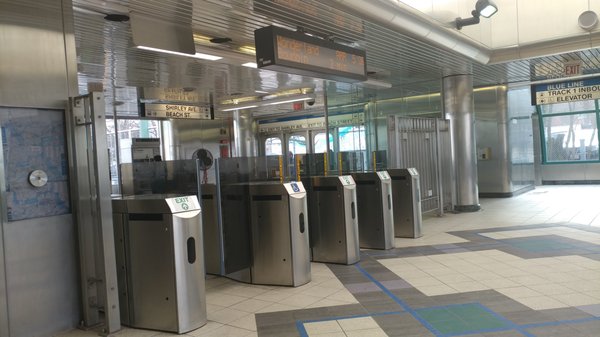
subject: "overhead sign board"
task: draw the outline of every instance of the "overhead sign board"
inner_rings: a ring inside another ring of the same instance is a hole
[[[141,104],[141,109],[145,117],[158,118],[187,119],[212,119],[212,115],[210,107],[202,106],[170,104]]]
[[[148,87],[146,88],[141,88],[140,93],[140,99],[147,101],[175,102],[196,103],[201,101],[199,92],[192,88],[162,88]]]
[[[587,100],[600,99],[600,78],[589,79],[561,82],[546,84],[532,85],[532,105],[537,105],[563,103]]]
[[[269,26],[254,31],[257,63],[258,68],[266,69],[344,82],[358,82],[367,80],[366,61],[366,55],[365,51],[332,42],[298,32],[292,31],[278,27]]]

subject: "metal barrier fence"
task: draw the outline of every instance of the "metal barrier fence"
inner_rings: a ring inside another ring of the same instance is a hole
[[[418,170],[420,178],[422,213],[437,211],[440,216],[444,211],[453,209],[454,201],[454,189],[453,185],[454,177],[449,129],[449,121],[442,119],[388,116],[388,143],[390,156],[389,161],[389,167],[405,168],[413,167]]]

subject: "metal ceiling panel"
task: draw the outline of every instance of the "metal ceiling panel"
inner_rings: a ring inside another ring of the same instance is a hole
[[[194,87],[200,90],[213,93],[216,99],[253,94],[257,90],[270,92],[282,87],[313,86],[322,91],[322,80],[300,76],[242,67],[241,63],[252,61],[255,57],[239,50],[243,46],[253,46],[253,30],[269,25],[275,25],[290,29],[301,28],[308,33],[367,50],[367,67],[373,77],[394,84],[394,90],[401,89],[405,92],[426,93],[438,90],[441,78],[446,74],[473,72],[475,86],[480,86],[533,81],[556,77],[562,72],[561,65],[564,60],[581,60],[584,73],[593,73],[600,69],[600,50],[592,49],[578,52],[491,65],[478,64],[457,53],[430,46],[425,43],[341,11],[331,6],[333,0],[322,1],[306,0],[202,0],[184,1],[170,0],[128,1],[74,0],[76,37],[81,91],[86,91],[88,82],[102,82],[106,91],[112,91],[119,87]],[[110,13],[128,14],[131,10],[143,15],[171,20],[188,20],[191,12],[197,51],[225,55],[222,61],[205,61],[141,50],[133,47],[129,22],[110,22],[103,19],[104,15]],[[230,37],[230,42],[218,44],[207,41],[215,37]],[[341,91],[349,86],[340,85]]]

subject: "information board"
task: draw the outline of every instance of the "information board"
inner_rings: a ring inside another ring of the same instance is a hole
[[[561,82],[546,84],[532,85],[532,105],[563,103],[588,100],[600,99],[600,78],[592,78],[589,79]]]
[[[304,34],[299,32],[291,31],[279,27],[270,26],[255,30],[255,40],[257,67],[261,68],[344,82],[358,82],[367,80],[366,61],[366,55],[365,51]]]
[[[204,107],[192,105],[166,104],[141,104],[143,114],[145,117],[181,119],[212,119],[212,115],[210,107]]]

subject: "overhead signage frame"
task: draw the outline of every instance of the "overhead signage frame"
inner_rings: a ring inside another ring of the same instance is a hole
[[[562,103],[589,100],[600,99],[600,77],[598,78],[594,78],[568,81],[544,84],[531,85],[532,101],[532,105],[538,105]]]
[[[284,72],[313,77],[334,80],[342,82],[359,82],[367,80],[366,59],[366,52],[361,50],[297,32],[273,26],[269,26],[255,30],[256,59],[258,68]]]

